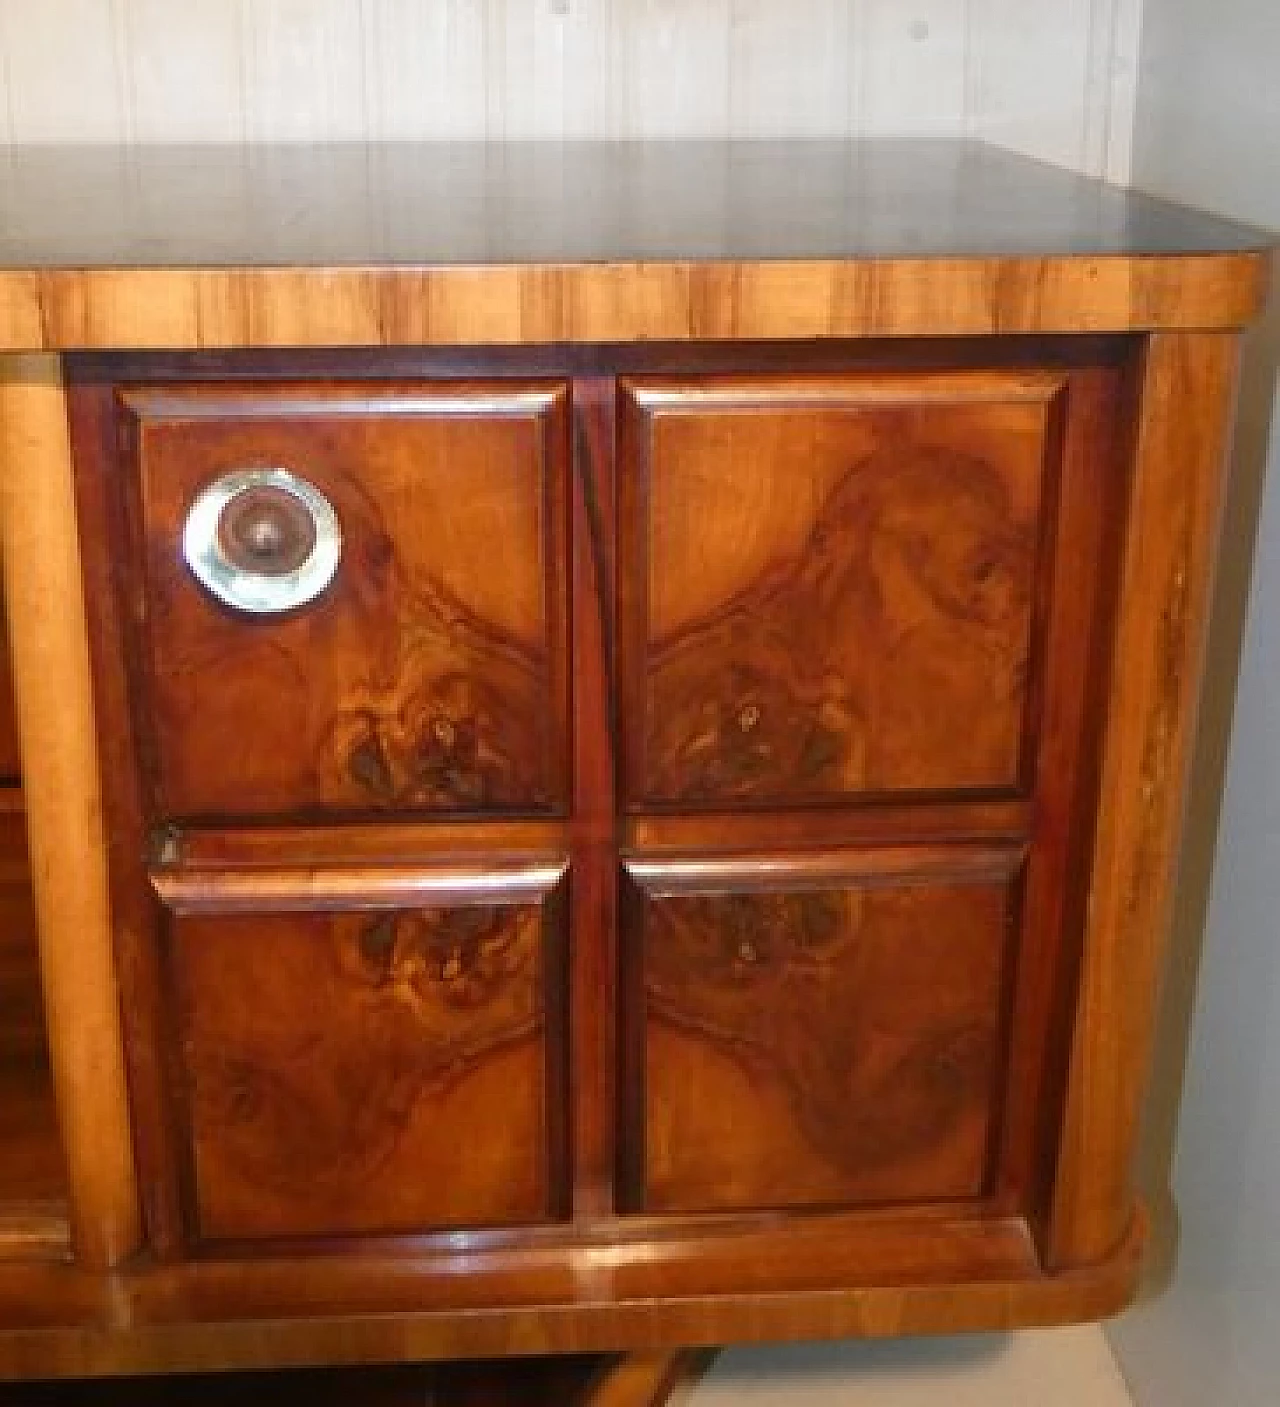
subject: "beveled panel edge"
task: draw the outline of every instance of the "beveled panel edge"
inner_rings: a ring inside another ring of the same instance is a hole
[[[871,847],[832,847],[818,851],[784,854],[762,851],[716,855],[712,854],[622,855],[623,874],[648,898],[711,894],[730,889],[735,893],[763,893],[796,890],[887,887],[907,885],[1011,881],[1026,858],[1030,842],[967,840],[916,845],[882,845]]]
[[[779,412],[817,408],[882,409],[968,405],[1040,404],[1048,408],[1066,387],[1070,369],[1046,369],[1034,365],[990,368],[977,364],[970,368],[929,368],[883,371],[857,368],[833,372],[704,373],[699,375],[626,373],[619,377],[620,392],[642,415],[700,413],[708,409],[729,410],[763,403],[769,411]]]
[[[148,381],[127,377],[115,387],[115,400],[122,410],[140,420],[273,419],[289,420],[319,415],[358,418],[439,416],[444,417],[540,417],[556,406],[569,392],[568,376],[520,376],[504,379],[451,376],[414,380],[384,375],[356,381],[321,382],[313,378],[245,379],[231,372],[212,380],[165,376]]]
[[[468,861],[414,866],[295,865],[291,867],[155,866],[150,871],[150,883],[158,899],[173,913],[249,914],[263,912],[324,912],[412,907],[453,907],[532,903],[546,900],[566,877],[570,868],[568,859],[559,857],[544,860]]]
[[[832,259],[509,265],[0,270],[0,351],[538,344],[645,340],[760,339],[1241,328],[1258,314],[1266,297],[1270,252],[1255,250],[1213,254]]]

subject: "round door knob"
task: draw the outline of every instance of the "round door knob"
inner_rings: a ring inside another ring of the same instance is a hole
[[[332,581],[338,567],[342,545],[340,524],[331,503],[316,486],[282,468],[231,471],[204,487],[188,512],[183,535],[183,555],[195,578],[218,599],[234,609],[255,614],[289,612],[317,598]]]

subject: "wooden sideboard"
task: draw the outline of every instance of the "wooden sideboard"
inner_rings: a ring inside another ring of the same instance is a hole
[[[801,144],[11,152],[0,172],[0,529],[20,755],[0,737],[5,862],[0,910],[0,1379],[674,1350],[735,1341],[1022,1327],[1112,1314],[1135,1289],[1145,1224],[1131,1178],[1215,552],[1240,331],[1261,306],[1270,252],[1257,234],[978,146]],[[659,1396],[670,1366],[635,1359],[630,1401]]]

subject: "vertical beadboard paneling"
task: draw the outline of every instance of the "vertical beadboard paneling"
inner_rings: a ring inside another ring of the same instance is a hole
[[[728,56],[729,126],[734,135],[746,137],[839,135],[846,131],[852,50],[852,6],[845,0],[734,0],[731,10]]]
[[[243,41],[242,0],[182,0],[179,6],[171,0],[131,0],[122,10],[126,118],[132,139],[141,142],[220,140],[234,142],[244,139]]]
[[[626,61],[614,100],[620,104],[619,125],[622,135],[635,138],[663,136],[703,136],[730,132],[730,25],[733,0],[617,0],[616,42]]]
[[[933,133],[959,132],[965,130],[967,6],[954,0],[869,0],[862,38],[868,52],[862,80],[862,124],[869,130]]]
[[[117,142],[128,139],[118,60],[115,8],[126,0],[1,0],[9,105],[14,141],[78,142]]]
[[[0,144],[11,144],[14,140],[11,105],[10,82],[9,70],[10,66],[10,48],[7,35],[8,19],[5,6],[0,3]]]
[[[320,136],[335,140],[359,140],[367,136],[364,3],[360,0],[244,0],[245,135],[249,141],[313,140]]]
[[[1089,171],[1124,178],[1128,165],[1142,0],[180,0],[0,0],[0,141],[292,141],[613,136],[617,138],[967,132]]]
[[[365,0],[365,84],[368,135],[375,140],[406,140],[427,135],[443,139],[482,139],[486,134],[489,84],[497,79],[488,60],[486,6],[474,0]]]
[[[1116,182],[1129,183],[1132,174],[1135,120],[1137,110],[1142,26],[1143,0],[1114,0],[1116,12],[1112,27],[1109,71],[1105,76],[1108,85],[1098,98],[1098,105],[1106,112],[1106,141],[1101,163],[1094,173]]]
[[[1055,0],[1051,3],[1030,3],[1026,0],[970,0],[968,123],[973,134],[1081,170],[1086,153],[1086,114],[1089,96],[1090,33],[1094,0]]]
[[[491,117],[490,134],[540,138],[577,138],[609,134],[614,130],[612,70],[612,5],[609,0],[488,0],[501,98],[499,111]]]

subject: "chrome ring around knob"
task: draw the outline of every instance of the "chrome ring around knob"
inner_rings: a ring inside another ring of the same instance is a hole
[[[183,532],[183,552],[186,563],[199,582],[224,604],[248,614],[275,614],[294,610],[317,598],[332,582],[342,554],[341,528],[332,504],[316,486],[281,467],[231,471],[204,488],[189,509]]]

